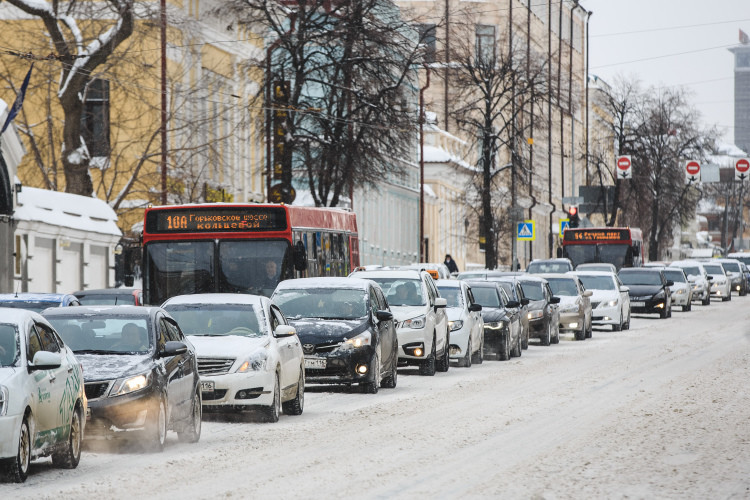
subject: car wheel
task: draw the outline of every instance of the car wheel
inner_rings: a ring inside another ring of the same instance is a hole
[[[195,443],[199,441],[201,435],[202,425],[202,404],[200,390],[200,384],[193,396],[191,407],[191,414],[189,419],[183,427],[182,431],[178,432],[178,437],[180,441],[190,443]]]
[[[483,352],[484,348],[484,337],[482,332],[481,336],[480,345],[476,352],[472,354],[472,362],[475,364],[482,364],[483,362],[484,356]]]
[[[419,367],[419,371],[420,375],[425,376],[434,376],[436,369],[436,351],[435,340],[433,337],[432,347],[431,352],[428,358],[422,362]]]
[[[522,336],[520,331],[519,333],[519,337],[518,335],[516,343],[515,345],[511,351],[511,357],[520,357],[522,354],[521,336]]]
[[[442,355],[436,366],[438,372],[447,372],[450,367],[450,338],[448,333],[446,339],[443,356]]]
[[[281,411],[279,374],[277,372],[274,379],[273,400],[270,406],[262,409],[262,421],[266,423],[273,423],[278,422]]]
[[[68,440],[64,449],[59,452],[52,454],[52,462],[55,466],[68,469],[75,469],[80,461],[82,440],[81,411],[79,406],[76,406],[71,416],[70,430]]]
[[[166,439],[167,429],[167,419],[166,415],[165,398],[161,398],[159,404],[156,415],[152,416],[151,421],[146,428],[146,445],[152,452],[159,452],[163,451]]]
[[[542,346],[548,346],[551,344],[552,340],[552,326],[551,321],[548,321],[546,331],[543,336],[540,340]]]
[[[663,309],[659,311],[659,315],[661,319],[666,319],[668,316],[668,312],[666,308]]]
[[[15,458],[11,459],[8,469],[8,476],[10,480],[17,483],[21,483],[25,481],[27,477],[31,458],[31,439],[28,421],[28,417],[24,417],[21,426],[18,447],[18,451]]]
[[[631,321],[631,314],[629,309],[627,319],[624,325],[623,326],[623,330],[628,330],[630,329]]]
[[[575,332],[575,339],[579,341],[585,340],[586,336],[586,331],[585,320],[583,325],[582,325],[580,330]]]
[[[294,399],[286,402],[282,403],[283,413],[287,415],[297,416],[303,414],[304,404],[304,393],[305,389],[304,374],[304,368],[300,366],[300,374],[297,387],[297,392]]]
[[[592,322],[589,322],[588,326],[585,333],[585,338],[592,338],[593,330],[593,326]]]
[[[506,361],[510,359],[510,332],[506,333],[508,334],[503,335],[502,344],[501,348],[498,355],[500,361]]]
[[[560,340],[560,338],[559,323],[557,323],[554,328],[555,330],[555,335],[552,337],[551,342],[553,344],[559,344]]]
[[[723,297],[722,298],[722,302],[731,301],[731,290],[730,292],[727,296]]]
[[[621,331],[623,329],[624,323],[623,318],[625,317],[621,309],[620,318],[618,324],[613,324],[612,327],[612,331],[617,332]]]
[[[371,374],[372,372],[372,380],[361,384],[364,393],[371,394],[377,394],[380,384],[381,374],[380,359],[380,355],[377,351],[372,361]]]
[[[526,329],[526,333],[524,334],[522,338],[521,347],[523,350],[527,350],[528,348],[529,343],[530,327]]]
[[[459,359],[459,366],[469,368],[472,364],[472,347],[471,338],[469,338],[466,352],[463,358]]]
[[[381,386],[383,388],[387,388],[391,389],[397,387],[397,381],[398,373],[397,369],[398,365],[398,348],[397,344],[394,344],[395,348],[393,353],[391,367],[391,373],[382,381]]]
[[[710,305],[711,300],[710,298],[710,294],[707,293],[705,297],[702,299],[701,304],[704,306]]]
[[[689,301],[686,305],[682,306],[682,311],[685,312],[691,311],[692,307],[691,301],[690,303]]]

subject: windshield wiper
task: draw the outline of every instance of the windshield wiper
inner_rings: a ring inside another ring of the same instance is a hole
[[[134,352],[142,352],[140,351],[119,351],[109,350],[87,349],[82,349],[80,350],[73,350],[74,353],[79,354],[131,354]]]

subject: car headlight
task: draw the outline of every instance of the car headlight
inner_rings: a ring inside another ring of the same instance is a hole
[[[503,329],[506,325],[506,321],[499,321],[495,322],[485,322],[484,325],[486,329],[497,330]]]
[[[678,295],[684,295],[686,292],[686,290],[684,289],[678,289],[675,293]]]
[[[112,394],[116,396],[127,394],[147,388],[151,383],[151,374],[150,372],[146,374],[142,374],[131,377],[119,379],[117,380]]]
[[[663,290],[653,296],[653,299],[660,300],[658,299],[663,299],[665,298],[665,294]]]
[[[529,311],[528,315],[528,319],[531,320],[543,318],[544,314],[542,310],[535,310],[533,311]]]
[[[615,300],[611,300],[607,302],[604,302],[602,303],[604,307],[613,307],[618,305],[618,301],[616,298]]]
[[[370,332],[366,331],[359,334],[351,338],[345,340],[339,348],[342,349],[351,349],[371,345],[372,340],[372,336]]]
[[[267,350],[264,348],[256,351],[249,356],[242,364],[237,370],[238,373],[244,373],[250,370],[255,371],[260,371],[266,368],[267,359],[268,355]]]
[[[463,327],[463,321],[461,320],[456,320],[454,321],[449,321],[449,323],[450,331],[454,331],[459,330]]]
[[[0,385],[0,416],[4,416],[7,414],[7,410],[9,405],[9,392],[7,387],[3,385]]]
[[[406,320],[402,323],[402,327],[405,328],[419,329],[424,328],[425,324],[425,315],[414,318]]]

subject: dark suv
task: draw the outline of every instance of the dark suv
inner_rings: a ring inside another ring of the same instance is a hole
[[[500,283],[493,281],[470,281],[470,285],[476,302],[482,306],[481,314],[484,322],[484,353],[495,355],[502,361],[521,356],[522,350],[521,340],[522,330],[520,319],[519,303],[510,299]]]
[[[546,346],[559,343],[559,306],[560,298],[553,295],[547,280],[534,276],[527,276],[518,278],[526,298],[528,299],[529,337],[540,339],[541,345]]]

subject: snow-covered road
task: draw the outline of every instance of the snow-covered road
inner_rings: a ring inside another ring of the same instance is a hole
[[[750,498],[750,297],[737,297],[727,303],[713,302],[709,308],[695,305],[692,312],[675,312],[672,319],[660,320],[650,316],[634,317],[632,330],[618,333],[595,329],[593,338],[579,343],[565,335],[559,345],[544,347],[534,344],[520,357],[507,362],[489,361],[469,369],[453,367],[447,372],[424,378],[409,370],[400,371],[397,389],[381,389],[378,395],[350,394],[329,388],[308,390],[303,416],[283,416],[278,424],[206,422],[198,445],[181,444],[171,432],[166,450],[160,454],[143,454],[124,450],[85,451],[77,470],[57,470],[47,461],[36,462],[25,485],[0,484],[0,498],[329,498],[333,497],[404,498]]]

